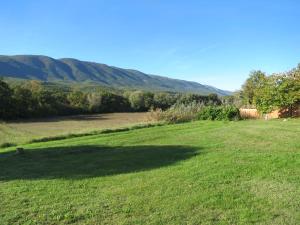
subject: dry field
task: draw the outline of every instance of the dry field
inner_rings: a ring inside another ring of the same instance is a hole
[[[61,135],[73,133],[83,133],[91,131],[105,129],[122,127],[130,125],[139,124],[144,122],[146,117],[146,113],[110,113],[108,114],[80,115],[72,116],[56,117],[44,119],[26,120],[15,121],[3,123],[0,123],[0,145],[4,143],[13,143],[17,144],[26,142],[33,139],[38,138]]]

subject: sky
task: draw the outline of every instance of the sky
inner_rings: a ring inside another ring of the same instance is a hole
[[[239,89],[252,70],[261,70],[270,73],[287,71],[300,63],[300,1],[293,0],[173,0],[27,0],[1,1],[0,14],[0,55],[30,54],[45,55],[55,58],[75,58],[83,60],[103,63],[123,68],[136,69],[146,73],[199,82],[232,91]]]

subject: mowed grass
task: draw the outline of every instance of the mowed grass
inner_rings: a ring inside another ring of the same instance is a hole
[[[263,121],[223,122],[214,122],[204,121],[134,130],[124,132],[96,135],[49,142],[37,143],[23,146],[26,150],[25,155],[14,155],[13,148],[0,150],[0,224],[179,224],[300,224],[300,120],[283,120]]]
[[[146,117],[146,113],[110,113],[106,114],[81,115],[69,116],[53,117],[51,118],[43,119],[23,120],[7,122],[0,122],[0,146],[4,144],[4,143],[17,144],[28,142],[33,139],[63,135],[74,134],[89,132],[97,130],[106,129],[110,129],[122,127],[137,124],[143,123]]]

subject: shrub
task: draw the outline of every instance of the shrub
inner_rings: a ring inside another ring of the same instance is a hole
[[[153,108],[159,108],[163,110],[165,110],[174,105],[179,97],[173,94],[161,92],[157,92],[159,93],[154,93],[153,102]]]
[[[198,113],[200,112],[204,105],[200,104],[194,103],[188,104],[189,105],[180,104],[176,104],[171,107],[165,111],[160,110],[162,109],[152,110],[150,111],[148,119],[151,121],[163,121],[169,123],[177,123],[191,121],[196,120],[197,118]]]
[[[189,104],[193,103],[193,102],[198,104],[207,105],[219,105],[222,103],[218,96],[215,94],[204,95],[194,94],[183,94],[177,101],[177,103],[181,103],[186,105]]]
[[[203,120],[239,120],[240,118],[239,110],[237,107],[231,106],[206,106],[208,107],[204,107],[198,114],[198,119]]]
[[[140,91],[133,91],[129,96],[129,102],[131,106],[134,111],[148,111],[153,105],[153,93]]]
[[[0,148],[6,148],[16,146],[16,144],[14,143],[6,142],[1,144],[0,143]]]

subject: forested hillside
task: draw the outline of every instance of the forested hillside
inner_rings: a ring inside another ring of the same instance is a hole
[[[228,95],[230,92],[218,89],[211,86],[199,84],[199,83],[175,79],[159,76],[146,74],[137,70],[125,69],[115,67],[93,62],[80,61],[80,60],[68,58],[60,59],[54,59],[46,56],[28,55],[18,55],[16,56],[0,56],[0,76],[27,79],[31,79],[45,81],[58,81],[84,83],[89,83],[118,88],[133,88],[147,90],[172,91],[179,92],[192,92],[202,94],[206,94],[215,93],[219,95]]]

